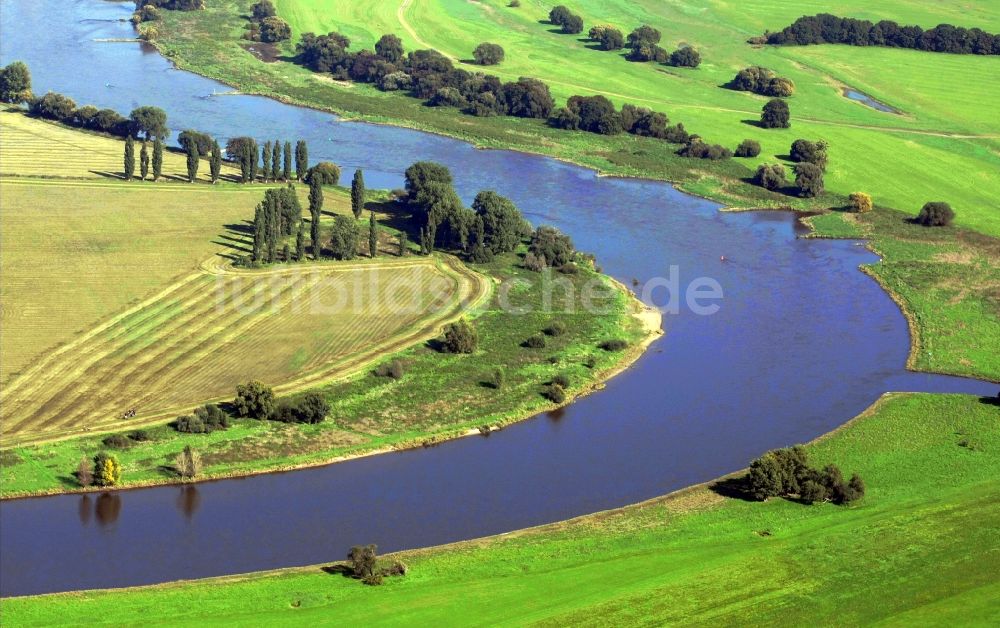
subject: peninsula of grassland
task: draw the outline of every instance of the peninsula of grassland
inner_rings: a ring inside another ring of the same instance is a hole
[[[253,269],[234,268],[230,262],[252,251],[254,207],[266,190],[285,187],[274,183],[239,184],[233,174],[216,184],[183,182],[183,158],[167,153],[162,181],[122,181],[122,141],[5,111],[0,114],[3,136],[19,140],[0,144],[0,196],[3,200],[3,432],[2,497],[79,490],[72,474],[78,462],[112,450],[123,465],[121,487],[182,481],[172,470],[176,456],[188,445],[202,457],[201,480],[322,464],[360,454],[425,443],[507,424],[573,400],[636,359],[660,327],[625,289],[584,265],[565,279],[577,286],[595,280],[606,289],[595,300],[601,311],[547,312],[538,273],[523,267],[524,245],[487,263],[467,265],[448,253],[397,255],[398,230],[407,228],[409,214],[383,192],[369,191],[367,207],[379,226],[378,257],[279,263]],[[208,401],[231,401],[235,385],[255,378],[285,397],[307,390],[319,392],[331,404],[330,419],[312,426],[246,418],[213,433],[181,433],[167,423]],[[304,316],[295,296],[337,303],[329,294],[359,282],[389,290],[402,281],[415,288],[398,312],[382,311],[388,301],[373,293],[363,309],[346,307],[324,315]],[[481,342],[472,355],[447,355],[434,348],[443,325],[471,316]],[[327,240],[337,217],[353,216],[349,191],[328,185],[319,223],[321,241]],[[495,286],[517,278],[532,287],[511,295],[512,304],[531,313],[514,317],[497,305]],[[58,145],[64,176],[39,177],[39,157]],[[522,347],[526,338],[539,336],[558,321],[562,334],[546,336],[545,350]],[[564,383],[565,398],[553,401],[545,393],[554,378]],[[433,282],[445,291],[432,304],[419,289]],[[53,219],[66,228],[66,239],[48,237]],[[127,447],[108,445],[107,432],[120,432]],[[609,339],[621,340],[626,349],[606,350],[598,346]],[[266,308],[246,307],[260,294],[270,295]],[[138,415],[123,421],[122,412],[136,406]],[[383,412],[383,398],[393,398],[392,413]],[[304,208],[308,186],[296,186]],[[141,441],[126,437],[142,427]],[[497,370],[503,373],[502,387],[494,381]],[[378,365],[394,364],[391,374]]]
[[[406,577],[387,578],[381,587],[370,587],[326,568],[335,560],[316,566],[117,590],[80,592],[4,599],[5,619],[22,626],[44,626],[101,622],[128,623],[153,608],[159,621],[170,624],[265,623],[269,625],[362,622],[373,624],[479,623],[508,625],[677,624],[932,624],[995,625],[998,621],[1000,555],[996,550],[996,532],[1000,527],[1000,492],[994,479],[1000,474],[1000,438],[996,429],[997,407],[969,395],[888,395],[855,421],[806,446],[810,459],[821,465],[834,462],[867,478],[866,498],[849,506],[807,505],[783,499],[755,502],[722,497],[709,486],[694,487],[650,502],[505,535],[393,555],[410,566]]]
[[[893,296],[907,316],[913,341],[909,368],[1000,381],[1000,363],[993,350],[1000,342],[1000,212],[995,200],[1000,192],[1000,127],[987,106],[1000,96],[994,76],[1000,69],[1000,57],[855,46],[752,46],[746,39],[782,27],[819,9],[809,3],[697,2],[681,6],[656,2],[576,2],[570,7],[584,19],[583,32],[569,36],[548,22],[549,3],[447,0],[335,3],[306,0],[277,0],[276,11],[291,27],[290,39],[272,46],[275,54],[265,62],[247,50],[246,29],[251,0],[207,0],[205,10],[190,12],[165,11],[155,25],[155,45],[177,65],[235,86],[240,90],[343,114],[349,118],[412,127],[461,138],[479,146],[527,151],[575,162],[609,174],[667,179],[684,191],[715,199],[734,209],[781,207],[823,213],[809,220],[820,237],[867,237],[882,261],[865,269]],[[292,61],[302,33],[341,32],[351,40],[350,51],[369,49],[384,33],[398,36],[406,51],[433,48],[468,72],[482,71],[509,82],[525,75],[546,82],[559,106],[571,95],[603,95],[619,107],[628,103],[662,112],[709,142],[732,148],[746,138],[761,143],[757,157],[713,160],[680,157],[676,144],[629,134],[605,135],[554,128],[542,120],[506,116],[476,117],[447,106],[431,107],[401,91],[385,92],[368,83],[340,81]],[[591,26],[609,24],[626,33],[644,23],[662,31],[662,46],[693,45],[703,58],[697,69],[627,61],[620,51],[599,51],[586,34]],[[788,152],[796,139],[827,143],[825,191],[813,199],[765,189],[751,183],[755,167],[767,163],[792,164]],[[931,26],[944,22],[989,30],[1000,18],[991,6],[978,6],[973,12],[957,1],[918,6],[901,0],[871,6],[852,1],[837,6],[840,14]],[[755,125],[767,97],[725,87],[741,68],[762,65],[795,82],[790,129],[762,129]],[[948,201],[956,210],[956,226],[929,229],[907,222],[927,201]],[[505,46],[506,55],[499,65],[474,66],[468,56],[484,40]],[[886,114],[843,96],[845,87],[859,90],[902,112]],[[847,213],[848,194],[861,190],[874,197],[874,212]]]

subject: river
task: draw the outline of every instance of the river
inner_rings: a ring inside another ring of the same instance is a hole
[[[857,267],[878,259],[857,242],[804,240],[793,217],[783,212],[719,213],[717,204],[681,194],[665,183],[597,177],[592,171],[545,158],[504,151],[482,151],[458,141],[405,129],[339,121],[331,115],[250,96],[211,96],[229,87],[173,68],[164,58],[136,43],[99,43],[95,39],[131,37],[130,4],[83,0],[0,0],[0,64],[20,58],[30,65],[37,93],[55,89],[83,103],[129,111],[140,104],[163,107],[173,129],[195,128],[222,138],[239,135],[309,141],[311,160],[327,159],[345,166],[345,180],[360,166],[370,187],[400,187],[404,169],[418,159],[447,164],[466,203],[483,187],[511,196],[533,222],[554,224],[571,235],[581,250],[594,252],[605,271],[627,282],[666,276],[676,264],[682,287],[696,277],[714,277],[726,294],[717,314],[703,317],[686,310],[664,317],[665,335],[631,369],[557,415],[537,417],[484,438],[467,438],[426,449],[387,454],[324,467],[181,487],[160,487],[100,495],[68,495],[0,502],[0,594],[5,596],[100,587],[117,587],[340,560],[351,544],[376,542],[382,551],[420,547],[498,533],[637,502],[738,469],[766,449],[810,440],[855,416],[885,391],[937,391],[995,394],[996,384],[905,371],[909,341],[905,320],[892,300]]]

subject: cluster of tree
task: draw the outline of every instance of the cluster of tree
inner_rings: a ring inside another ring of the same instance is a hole
[[[159,9],[154,4],[151,3],[138,6],[131,16],[130,21],[135,25],[147,22],[156,21],[161,19],[161,15]]]
[[[235,399],[233,405],[239,416],[256,419],[315,424],[323,421],[329,413],[329,406],[325,399],[317,393],[308,393],[291,400],[277,401],[272,389],[255,380],[237,386]]]
[[[188,433],[210,433],[214,431],[227,429],[230,425],[230,416],[216,404],[207,404],[195,409],[192,415],[179,416],[172,425],[177,432]]]
[[[913,221],[917,224],[930,227],[939,226],[947,226],[951,224],[955,217],[955,213],[949,204],[945,202],[927,202],[921,209],[917,216]]]
[[[244,39],[268,43],[273,43],[288,40],[291,36],[291,29],[288,23],[277,15],[276,9],[270,0],[261,0],[251,6],[250,22],[247,26],[247,31],[244,35]]]
[[[588,38],[592,41],[597,42],[601,50],[610,51],[622,49],[624,45],[624,35],[620,30],[610,25],[598,25],[591,28],[588,32]]]
[[[925,31],[919,26],[901,26],[893,21],[885,20],[874,23],[868,20],[840,17],[829,14],[819,14],[814,16],[803,16],[781,31],[767,34],[767,43],[777,45],[804,45],[830,43],[860,46],[882,46],[961,54],[1000,55],[1000,34],[990,34],[978,28],[968,29],[947,24],[941,24]]]
[[[626,103],[619,112],[611,101],[602,95],[593,96],[570,96],[566,106],[555,111],[549,120],[549,124],[557,128],[586,131],[599,134],[612,135],[622,132],[664,140],[673,143],[686,143],[691,138],[681,123],[670,127],[668,118],[665,114]]]
[[[142,142],[139,155],[140,179],[144,181],[150,173],[150,167],[152,167],[152,180],[157,181],[162,176],[163,154],[164,146],[161,139],[157,138],[152,141],[152,159],[150,153],[147,140]],[[123,169],[125,180],[134,180],[136,162],[135,143],[131,135],[128,135],[124,146]],[[188,165],[189,181],[192,181],[197,172],[197,163],[192,164],[189,153]],[[213,183],[217,180],[219,167],[213,162]]]
[[[640,62],[647,62],[651,61],[679,67],[688,67],[697,68],[701,61],[701,56],[699,52],[689,45],[682,45],[671,53],[669,53],[659,45],[662,35],[659,30],[644,24],[632,31],[628,36],[624,44],[627,49],[626,58],[631,61]],[[616,40],[620,37],[620,33],[616,36],[599,30],[596,34],[600,36]],[[602,49],[610,49],[605,47],[603,41],[599,39]]]
[[[130,135],[147,139],[158,138],[163,139],[169,135],[166,113],[158,107],[144,106],[134,109],[127,118],[112,109],[98,109],[92,105],[77,106],[74,100],[56,92],[48,92],[44,96],[35,98],[30,95],[30,78],[25,102],[29,103],[29,111],[32,115],[57,121],[67,125],[106,133],[123,137]]]
[[[242,136],[229,139],[226,145],[226,156],[228,160],[239,164],[241,173],[240,182],[269,181],[293,181],[292,165],[294,157],[295,177],[301,180],[308,174],[308,150],[305,141],[299,140],[296,144],[294,155],[289,140],[282,143],[278,140],[265,142],[264,146],[259,146],[256,140],[250,137]],[[193,135],[200,152],[204,144]],[[336,175],[339,179],[339,168]]]
[[[847,504],[863,497],[865,489],[862,479],[855,473],[846,483],[839,468],[831,463],[820,471],[809,466],[807,453],[800,445],[795,447],[773,450],[756,459],[751,463],[749,471],[743,481],[746,490],[753,499],[764,500],[774,496],[795,497],[806,503],[830,501],[836,504]]]
[[[100,451],[93,459],[93,464],[85,457],[80,460],[75,473],[78,483],[85,488],[92,485],[102,487],[112,487],[118,485],[121,480],[122,465],[115,455]]]
[[[28,66],[20,61],[15,61],[0,69],[0,102],[18,104],[31,101],[32,97],[32,89],[31,76]]]
[[[505,57],[504,49],[500,45],[493,43],[485,42],[478,45],[473,52],[473,56],[476,63],[480,65],[495,65],[501,63]]]
[[[350,575],[368,585],[375,586],[382,585],[384,577],[395,576],[405,576],[409,569],[403,562],[396,560],[387,566],[379,564],[377,556],[377,548],[375,544],[360,546],[355,546],[350,549],[347,556],[348,566],[350,570]]]
[[[289,183],[287,187],[267,189],[263,199],[256,207],[253,228],[253,238],[252,261],[258,263],[272,263],[278,261],[278,246],[283,243],[286,236],[291,236],[294,230],[302,234],[302,209],[293,185]],[[300,261],[304,255],[304,243],[297,247],[296,254]],[[282,253],[284,261],[290,261],[290,252],[286,244]]]
[[[739,144],[734,153],[735,156],[743,158],[750,157],[757,157],[761,151],[761,147],[758,141],[750,139],[745,139]]]
[[[431,162],[416,162],[405,171],[405,203],[420,226],[420,242],[422,251],[427,254],[438,248],[457,250],[473,261],[481,263],[488,261],[496,255],[513,251],[530,232],[530,227],[513,202],[493,191],[485,190],[478,193],[470,209],[465,207],[455,191],[450,171],[443,165]]]
[[[561,31],[566,34],[576,34],[582,32],[584,23],[582,17],[573,13],[565,5],[558,5],[551,10],[549,14],[549,21],[550,23],[561,27]]]
[[[201,10],[205,9],[204,0],[136,0],[135,5],[137,10],[141,10],[145,6],[151,6],[163,9],[185,11]]]
[[[102,439],[102,444],[106,447],[113,449],[127,449],[140,442],[146,442],[152,440],[151,435],[145,430],[136,430],[126,434],[113,434]]]
[[[715,144],[709,144],[705,142],[698,136],[691,136],[688,142],[676,152],[683,157],[716,160],[727,159],[733,156],[733,152],[729,149],[721,145]]]
[[[336,32],[325,35],[304,34],[297,47],[299,62],[318,72],[330,72],[337,78],[373,83],[385,91],[403,90],[436,106],[455,106],[472,115],[481,116],[509,115],[517,117],[546,118],[551,113],[554,103],[547,85],[535,79],[521,78],[514,82],[503,82],[494,75],[470,72],[453,66],[452,61],[435,50],[418,50],[405,54],[400,39],[394,35],[385,35],[376,43],[374,53],[367,50],[354,53],[347,50],[351,40]]]
[[[795,180],[798,195],[804,197],[816,197],[824,191],[824,173],[827,163],[827,144],[823,141],[814,142],[803,139],[798,139],[793,142],[790,149],[790,158],[797,163],[794,168]],[[776,190],[786,185],[786,173],[784,167],[779,164],[762,164],[758,168],[753,178],[753,183],[769,190]],[[869,208],[871,200],[868,196]]]
[[[761,95],[773,97],[791,97],[796,89],[791,79],[777,76],[772,70],[759,66],[752,66],[740,70],[728,85],[731,89],[751,92]]]

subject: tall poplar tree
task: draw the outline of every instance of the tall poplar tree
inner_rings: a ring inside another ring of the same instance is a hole
[[[363,212],[365,200],[365,185],[362,171],[359,167],[355,172],[352,182],[351,191],[351,196],[352,210],[356,219],[359,219]]]
[[[124,154],[124,171],[125,179],[130,181],[134,178],[135,164],[135,158],[134,141],[131,135],[128,135],[125,143]]]
[[[257,142],[255,140],[251,140],[249,144],[248,158],[250,182],[256,182],[258,171],[258,163],[257,156],[259,151]]]
[[[299,219],[296,235],[296,250],[295,255],[296,261],[301,261],[305,259],[305,251],[304,228],[304,221]]]
[[[369,229],[369,249],[370,257],[373,258],[377,257],[378,229],[374,211],[370,212]]]
[[[269,200],[268,207],[269,214],[268,237],[267,241],[268,253],[268,258],[270,262],[276,262],[278,242],[281,235],[281,200],[277,190],[268,190],[265,197]]]
[[[292,161],[292,149],[290,141],[286,141],[284,144],[282,179],[285,181],[291,181]]]
[[[262,165],[261,172],[262,181],[266,182],[269,178],[271,174],[271,144],[270,141],[264,143],[261,153],[261,161]]]
[[[214,185],[219,179],[221,171],[222,159],[220,146],[217,140],[213,140],[213,144],[210,159],[210,166],[211,180]]]
[[[302,181],[308,169],[308,151],[306,142],[303,140],[298,140],[296,146],[296,175],[298,180]]]
[[[143,140],[140,153],[140,178],[144,181],[149,173],[150,158],[147,143]]]
[[[156,181],[162,176],[163,153],[163,141],[159,138],[155,138],[153,144],[152,164],[153,180]]]
[[[323,194],[322,187],[318,177],[313,177],[310,182],[309,205],[309,209],[311,217],[311,239],[314,259],[321,259],[322,244],[320,240],[320,215],[323,203]]]
[[[253,259],[256,263],[261,261],[264,253],[264,249],[265,227],[266,229],[264,206],[263,202],[257,204],[255,212],[253,239]]]
[[[405,231],[400,231],[398,235],[398,254],[400,257],[404,257],[408,255],[408,237]]]
[[[274,181],[278,181],[280,177],[281,157],[281,145],[278,140],[275,140],[272,146],[271,173],[271,179]]]
[[[200,157],[196,142],[189,142],[188,147],[186,163],[189,182],[194,182],[197,176],[200,163]]]

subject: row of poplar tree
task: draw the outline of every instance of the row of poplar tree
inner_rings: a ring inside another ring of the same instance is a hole
[[[292,144],[287,141],[282,145],[279,141],[267,142],[259,149],[256,141],[248,137],[236,137],[227,142],[227,155],[239,164],[241,172],[240,182],[258,181],[292,181]],[[186,164],[188,182],[194,182],[197,176],[202,156],[207,155],[209,159],[210,177],[212,184],[220,179],[223,158],[221,148],[217,141],[201,133],[189,132],[188,141],[182,142],[187,154]],[[146,180],[152,167],[152,180],[157,181],[162,175],[164,144],[158,136],[152,142],[152,151],[148,146],[150,141],[142,141],[138,157],[139,179]],[[134,180],[136,173],[136,142],[130,134],[126,139],[124,151],[124,174],[126,180]],[[296,144],[294,155],[296,176],[300,181],[305,177],[308,169],[308,149],[305,141],[299,140]],[[257,158],[258,153],[260,157],[259,164]]]

